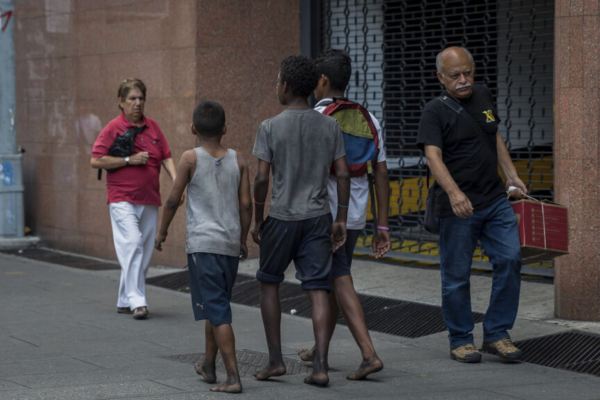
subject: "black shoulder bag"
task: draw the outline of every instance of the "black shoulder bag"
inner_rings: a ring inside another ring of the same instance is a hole
[[[426,201],[426,207],[424,217],[424,226],[425,230],[431,233],[435,234],[439,234],[439,222],[435,216],[435,211],[436,201],[435,188],[436,184],[435,183],[429,186],[429,180],[430,172],[428,168],[427,173],[427,181],[428,193]]]
[[[439,232],[439,222],[435,217],[435,210],[436,200],[435,191],[437,187],[435,183],[429,186],[429,180],[430,172],[428,168],[427,175],[427,179],[428,195],[426,201],[426,207],[424,219],[424,229],[431,233],[438,234]],[[466,113],[463,113],[463,107],[458,103],[448,96],[442,95],[437,99],[459,115],[463,115],[466,120],[476,128],[478,132],[483,133],[480,126]]]
[[[117,135],[114,142],[110,148],[108,155],[115,157],[125,157],[129,156],[133,154],[135,145],[134,146],[135,137],[146,129],[146,125],[140,127],[127,129],[122,135]],[[98,180],[101,180],[102,174],[102,169],[99,169],[98,174]],[[113,173],[116,169],[107,169],[107,173]]]

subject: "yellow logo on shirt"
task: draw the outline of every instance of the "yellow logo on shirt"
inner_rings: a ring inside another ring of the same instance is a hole
[[[486,117],[486,123],[495,122],[495,119],[492,113],[492,110],[486,110],[488,111],[483,111]]]

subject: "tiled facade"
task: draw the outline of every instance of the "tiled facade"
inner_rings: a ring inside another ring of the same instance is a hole
[[[23,160],[25,191],[26,223],[49,247],[106,258],[115,258],[104,179],[100,182],[90,164],[92,145],[102,127],[119,114],[117,106],[117,88],[125,77],[139,77],[148,87],[146,114],[157,121],[165,134],[177,163],[182,152],[194,146],[196,141],[190,132],[191,114],[197,101],[207,98],[221,101],[227,113],[228,133],[223,140],[249,162],[252,181],[256,165],[251,153],[255,133],[261,121],[282,111],[274,92],[279,62],[285,55],[300,53],[300,9],[298,0],[261,1],[257,0],[217,1],[169,0],[17,0],[15,6],[15,44],[17,119],[17,144],[26,149]],[[185,212],[182,208],[176,217],[163,253],[155,252],[152,264],[185,266]],[[164,200],[172,183],[164,171],[161,175],[161,193]],[[257,256],[257,248],[252,245],[250,256]]]
[[[599,189],[600,91],[600,1],[580,1],[556,0],[554,102],[555,106],[554,119],[555,132],[554,139],[554,151],[555,201],[569,207],[570,239],[570,254],[557,259],[555,265],[555,305],[556,315],[561,318],[582,320],[600,320],[600,193]]]

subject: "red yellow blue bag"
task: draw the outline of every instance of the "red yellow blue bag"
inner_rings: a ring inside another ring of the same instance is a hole
[[[344,143],[347,163],[351,177],[358,177],[372,172],[377,160],[379,148],[379,137],[375,126],[367,109],[366,109],[359,104],[340,97],[335,97],[331,103],[325,103],[326,107],[322,113],[337,119],[343,133]],[[331,173],[335,175],[335,171],[332,165]]]

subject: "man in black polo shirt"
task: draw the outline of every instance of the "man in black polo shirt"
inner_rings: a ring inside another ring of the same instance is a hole
[[[528,191],[519,178],[498,130],[499,119],[492,95],[487,87],[474,84],[475,65],[471,54],[464,48],[450,47],[438,54],[436,61],[437,77],[445,88],[441,97],[431,101],[425,106],[420,122],[417,143],[425,152],[428,165],[435,179],[436,207],[435,214],[440,223],[439,242],[442,282],[442,312],[449,331],[451,358],[461,362],[480,362],[481,356],[474,345],[472,330],[474,326],[471,310],[470,289],[470,269],[477,242],[481,241],[492,264],[494,272],[490,302],[483,323],[484,332],[483,350],[498,355],[502,361],[520,360],[522,353],[512,343],[508,332],[515,322],[519,301],[521,260],[519,236],[516,217],[506,198],[505,186],[498,173],[498,165],[506,178],[506,187],[517,187],[510,192],[514,197],[522,197]]]

